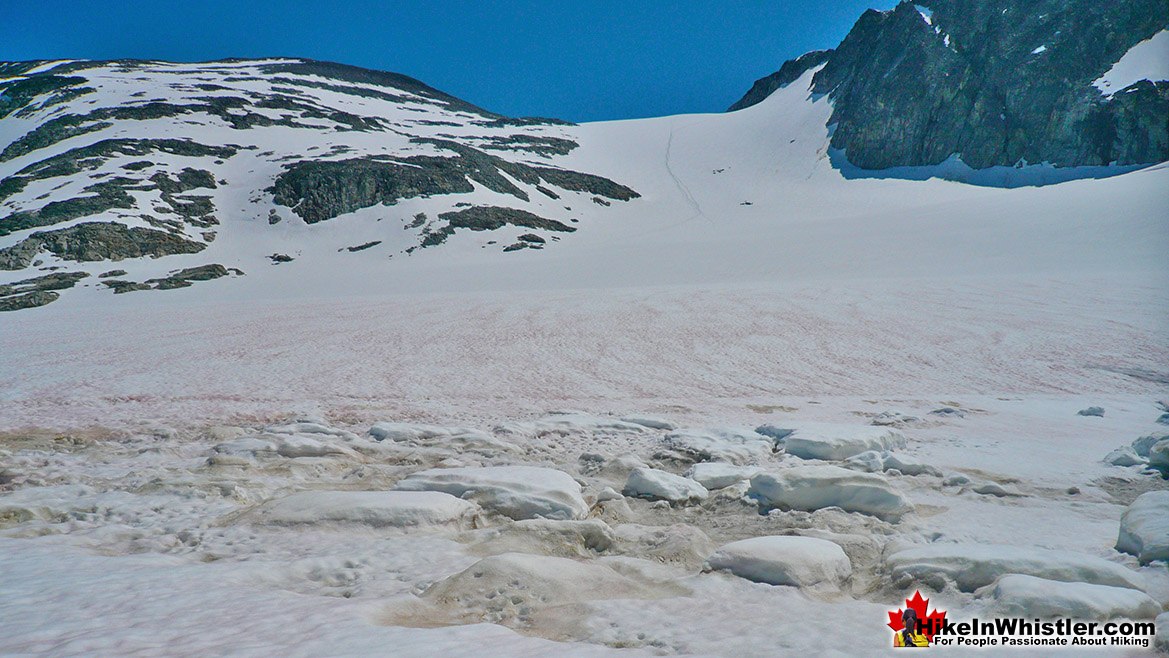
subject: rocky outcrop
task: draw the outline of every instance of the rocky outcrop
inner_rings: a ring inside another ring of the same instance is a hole
[[[369,157],[330,161],[306,160],[291,165],[277,178],[271,190],[275,203],[289,207],[308,224],[315,223],[378,204],[392,205],[403,199],[473,192],[475,182],[495,192],[528,201],[529,195],[513,183],[511,179],[535,186],[543,182],[568,190],[586,192],[624,201],[639,196],[635,191],[603,177],[550,167],[540,167],[511,162],[466,145],[443,139],[420,138],[412,141],[454,153],[454,157],[421,155],[398,158]]]
[[[60,296],[57,291],[71,288],[79,281],[89,276],[87,272],[55,273],[18,281],[8,284],[0,285],[0,311],[11,311],[42,306],[57,300]]]
[[[1091,0],[997,0],[975,3],[952,0],[920,0],[916,5],[905,1],[890,11],[867,10],[813,78],[812,92],[830,95],[833,103],[831,147],[841,150],[851,164],[866,169],[939,164],[956,153],[972,168],[1047,162],[1059,166],[1157,163],[1169,159],[1169,83],[1143,81],[1106,97],[1092,84],[1137,43],[1149,38],[1169,24],[1169,4],[1159,0],[1102,3]],[[784,66],[791,72],[798,70],[796,60]]]
[[[795,59],[786,61],[778,71],[757,80],[749,91],[738,101],[728,108],[728,112],[735,111],[758,104],[774,92],[792,83],[809,70],[824,63],[833,52],[829,50],[818,50],[806,53]]]
[[[34,257],[43,250],[50,252],[63,259],[84,262],[127,259],[147,256],[156,258],[168,255],[197,253],[207,246],[166,232],[138,227],[129,227],[115,222],[92,222],[79,224],[63,229],[33,233],[30,237],[10,247],[0,250],[0,269],[5,270],[21,269],[30,265]]]

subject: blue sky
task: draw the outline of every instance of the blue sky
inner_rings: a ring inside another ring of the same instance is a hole
[[[422,0],[329,2],[248,0],[116,0],[112,2],[45,0],[0,0],[0,60],[17,60],[70,57],[102,59],[131,58],[197,61],[227,57],[296,56],[335,61],[404,73],[481,106],[510,115],[543,115],[583,121],[722,111],[746,91],[755,79],[773,71],[784,61],[809,50],[836,46],[865,8],[888,9],[896,0],[788,0],[724,2],[680,0],[675,2]]]

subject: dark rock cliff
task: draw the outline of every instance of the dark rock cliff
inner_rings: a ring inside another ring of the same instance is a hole
[[[850,163],[866,169],[938,164],[956,153],[972,168],[1047,162],[1059,166],[1156,163],[1169,159],[1169,82],[1140,82],[1107,97],[1092,84],[1132,47],[1169,26],[1169,3],[1164,0],[988,0],[980,2],[957,0],[920,0],[917,6],[906,1],[888,12],[866,11],[813,79],[812,92],[830,95],[833,105],[831,146],[844,151]]]

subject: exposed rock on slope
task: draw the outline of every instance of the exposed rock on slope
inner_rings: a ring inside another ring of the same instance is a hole
[[[957,154],[972,168],[1047,162],[1059,166],[1157,163],[1169,159],[1169,82],[1144,80],[1105,96],[1094,85],[1128,50],[1169,26],[1169,5],[1160,0],[1101,3],[1094,0],[998,0],[976,3],[951,0],[922,0],[916,4],[904,2],[891,11],[867,10],[814,77],[811,92],[830,95],[834,102],[832,147],[844,151],[850,163],[865,169],[938,164]],[[821,55],[809,53],[759,82],[732,110],[761,101],[771,79],[784,80]]]

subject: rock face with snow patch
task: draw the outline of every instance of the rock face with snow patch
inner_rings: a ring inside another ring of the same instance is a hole
[[[1118,618],[1127,619],[1151,619],[1160,612],[1160,605],[1145,593],[1130,588],[1075,582],[1066,582],[1019,574],[1008,574],[999,578],[991,588],[990,595],[995,601],[999,613],[1005,616],[1046,618],[1061,617],[1080,619],[1110,620]]]
[[[791,468],[774,473],[762,473],[751,478],[748,495],[757,500],[763,509],[782,508],[809,511],[830,507],[838,507],[849,512],[858,512],[895,522],[913,510],[913,505],[905,496],[896,490],[881,476],[853,471],[830,465],[811,465]]]
[[[833,424],[802,424],[785,441],[785,448],[787,453],[804,459],[843,460],[869,450],[889,450],[906,446],[905,436],[897,430],[880,426],[856,426]]]
[[[374,527],[469,526],[478,508],[475,504],[442,492],[422,491],[309,491],[298,493],[266,503],[254,513],[259,522],[277,525],[295,525],[331,522],[361,524]]]
[[[814,76],[811,91],[833,98],[831,147],[847,154],[848,162],[865,169],[938,164],[957,153],[972,168],[1048,162],[1060,166],[1156,163],[1169,159],[1169,127],[1163,119],[1169,111],[1169,87],[1165,82],[1146,80],[1104,93],[1092,85],[1133,47],[1169,26],[1169,6],[1161,0],[1140,0],[1103,4],[1093,0],[995,0],[974,3],[957,0],[921,0],[916,3],[903,2],[890,11],[867,10]],[[760,93],[754,88],[736,107],[759,100]],[[785,64],[781,71],[802,69],[798,60]]]
[[[941,591],[947,582],[953,582],[960,590],[970,592],[987,585],[1006,574],[1021,574],[1058,581],[1113,586],[1145,591],[1140,576],[1135,572],[1121,565],[1098,557],[1074,552],[1003,545],[937,543],[896,552],[886,559],[895,582],[902,580],[919,581]]]
[[[1169,491],[1151,491],[1141,495],[1130,505],[1121,518],[1119,536],[1116,545],[1116,550],[1137,556],[1142,565],[1155,560],[1169,561]]]
[[[707,561],[709,568],[716,570],[726,570],[737,576],[756,582],[799,587],[826,586],[836,589],[844,588],[852,573],[850,560],[841,547],[827,540],[796,536],[764,536],[737,541],[720,547]]]
[[[661,470],[644,467],[639,467],[630,472],[623,493],[629,496],[647,498],[654,500],[666,500],[672,503],[685,503],[702,501],[708,497],[708,490],[696,481]]]
[[[527,466],[501,466],[433,469],[413,473],[402,480],[393,488],[404,491],[439,491],[479,503],[483,507],[517,520],[541,517],[553,519],[582,519],[588,514],[589,508],[582,497],[580,485],[568,474],[552,469]]]

